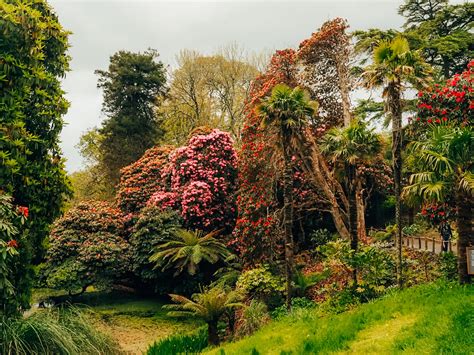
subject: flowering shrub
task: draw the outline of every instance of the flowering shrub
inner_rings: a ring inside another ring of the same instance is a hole
[[[425,204],[422,208],[420,214],[428,221],[433,225],[437,225],[442,222],[445,222],[454,217],[455,210],[446,203],[441,204],[433,203]]]
[[[136,214],[145,206],[150,197],[159,189],[161,181],[160,177],[162,168],[168,162],[168,156],[172,150],[170,147],[153,147],[145,152],[143,156],[137,161],[121,169],[121,175],[117,193],[117,204],[124,213],[129,213]]]
[[[90,201],[81,203],[67,212],[63,217],[56,221],[51,232],[49,240],[50,247],[47,252],[44,273],[47,285],[52,288],[65,289],[71,292],[83,289],[90,285],[104,286],[123,275],[129,269],[129,244],[124,237],[124,217],[118,209],[111,207],[107,202]]]
[[[468,68],[460,74],[456,74],[443,85],[436,84],[432,87],[425,91],[418,93],[419,102],[418,105],[418,115],[414,120],[415,126],[424,125],[455,124],[472,125],[474,114],[474,60],[468,64]]]
[[[149,203],[163,209],[170,208],[180,213],[187,228],[209,231],[223,228],[230,232],[233,228],[236,213],[235,198],[237,183],[237,156],[233,147],[233,141],[228,133],[216,129],[207,134],[199,134],[190,138],[187,146],[178,148],[171,153],[168,164],[163,169],[161,175],[161,187],[151,197]]]

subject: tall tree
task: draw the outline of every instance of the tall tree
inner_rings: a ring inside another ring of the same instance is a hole
[[[456,225],[459,236],[458,243],[458,262],[459,282],[464,283],[469,283],[471,278],[467,271],[467,265],[466,248],[474,245],[474,237],[472,233],[472,219],[474,208],[473,200],[474,194],[474,132],[471,126],[458,127],[440,126],[433,126],[423,140],[412,143],[410,149],[414,166],[419,171],[410,176],[409,184],[404,190],[404,194],[420,197],[425,201],[430,202],[443,203],[450,199],[454,200],[454,204],[457,209]]]
[[[252,80],[258,75],[258,70],[250,64],[239,49],[235,47],[225,47],[218,55],[206,56],[194,51],[182,51],[177,59],[179,67],[173,72],[168,99],[164,102],[161,112],[163,116],[167,142],[175,144],[184,144],[192,130],[205,125],[214,128],[219,128],[230,132],[235,140],[239,142],[243,123],[245,105],[247,100]]]
[[[103,138],[100,145],[101,157],[101,163],[105,169],[109,184],[113,186],[118,182],[120,169],[136,160],[149,148],[153,146],[162,133],[161,128],[156,116],[158,98],[164,95],[166,91],[166,72],[163,63],[157,60],[159,54],[156,50],[150,49],[144,52],[133,53],[126,51],[120,51],[111,56],[108,71],[96,70],[98,77],[98,87],[103,89],[103,112],[108,116],[99,131]]]
[[[68,32],[62,28],[57,17],[46,1],[0,1],[0,162],[0,188],[12,196],[14,204],[29,207],[30,217],[24,226],[28,231],[19,242],[19,255],[11,269],[12,283],[15,288],[15,297],[10,300],[18,307],[28,308],[32,257],[40,259],[43,252],[43,241],[49,232],[49,226],[59,215],[69,188],[59,145],[59,136],[63,126],[62,116],[66,113],[68,105],[61,87],[61,81],[68,69],[69,58],[66,53],[68,46]]]
[[[360,166],[372,161],[380,155],[382,147],[380,137],[372,130],[368,129],[366,125],[357,121],[352,121],[349,127],[341,128],[333,128],[323,137],[322,144],[322,151],[328,156],[334,167],[342,172],[345,179],[345,185],[349,202],[348,221],[351,244],[351,249],[356,251],[358,247],[358,216],[357,195],[360,191],[362,187],[362,178],[358,169]],[[357,271],[355,267],[353,277],[355,283],[357,283]]]
[[[421,49],[426,60],[430,64],[441,69],[442,74],[446,80],[455,73],[462,72],[474,54],[474,38],[472,31],[474,24],[474,4],[470,1],[462,4],[450,5],[448,0],[407,0],[400,7],[398,12],[406,18],[404,26],[407,36],[411,39],[410,43],[413,48]]]
[[[379,45],[374,49],[373,56],[373,63],[367,67],[363,75],[364,84],[368,89],[377,88],[383,88],[383,96],[385,103],[385,110],[392,123],[392,157],[394,180],[394,191],[396,202],[396,214],[398,253],[398,285],[402,287],[402,233],[401,200],[402,156],[402,114],[403,110],[402,103],[402,95],[406,84],[410,83],[419,86],[424,84],[430,73],[430,67],[423,60],[418,51],[411,51],[407,40],[402,37],[397,37],[390,41],[381,41]]]
[[[262,119],[262,124],[270,129],[274,128],[277,139],[277,153],[282,156],[284,164],[283,181],[283,195],[284,199],[283,216],[285,243],[286,285],[287,298],[286,299],[287,308],[291,309],[291,302],[293,266],[293,253],[294,249],[293,232],[293,172],[294,140],[298,130],[302,130],[309,119],[315,112],[313,103],[311,102],[304,91],[299,88],[292,89],[282,83],[273,88],[271,96],[266,99],[260,104],[259,109]]]

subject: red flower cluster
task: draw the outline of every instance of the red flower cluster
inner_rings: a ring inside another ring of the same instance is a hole
[[[441,86],[437,84],[425,91],[418,93],[419,102],[418,105],[418,116],[412,120],[414,124],[421,125],[459,124],[468,125],[473,125],[474,109],[474,61],[471,61],[466,69],[463,73],[454,75],[454,77],[447,80],[445,84]]]
[[[24,218],[28,218],[29,214],[29,210],[28,207],[22,206],[18,206],[17,209],[18,213],[24,217]]]
[[[8,246],[6,247],[14,248],[18,248],[18,246],[19,246],[17,241],[13,239],[9,241],[8,241],[6,245]]]
[[[440,204],[430,203],[432,204],[425,204],[422,208],[420,214],[424,217],[430,222],[435,225],[452,218],[456,211],[446,203]]]

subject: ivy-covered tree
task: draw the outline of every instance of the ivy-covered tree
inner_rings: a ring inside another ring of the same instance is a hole
[[[12,269],[12,282],[20,307],[28,307],[32,260],[41,258],[43,251],[43,241],[49,231],[49,226],[59,215],[69,188],[59,145],[59,137],[63,124],[62,116],[66,113],[68,105],[61,87],[61,81],[68,69],[69,58],[66,53],[68,46],[68,32],[62,28],[56,15],[46,1],[0,1],[0,162],[0,187],[13,197],[13,203],[29,207],[30,217],[24,226],[28,231],[28,238],[22,243],[16,263]]]
[[[156,116],[156,110],[159,97],[164,95],[166,91],[166,69],[162,61],[157,61],[158,51],[150,49],[142,53],[136,53],[125,51],[120,51],[111,56],[108,71],[96,70],[96,74],[99,76],[98,87],[103,89],[103,112],[108,116],[99,131],[103,137],[100,143],[100,162],[107,178],[108,183],[112,188],[118,182],[121,168],[135,161],[149,148],[153,146],[162,133],[161,128]]]

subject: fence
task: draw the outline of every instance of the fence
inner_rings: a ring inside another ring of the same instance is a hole
[[[404,236],[403,241],[403,245],[410,248],[417,250],[421,250],[430,251],[437,254],[441,253],[442,249],[442,241],[440,238],[421,236]],[[456,241],[448,240],[448,251],[451,251],[457,254],[457,247]]]

